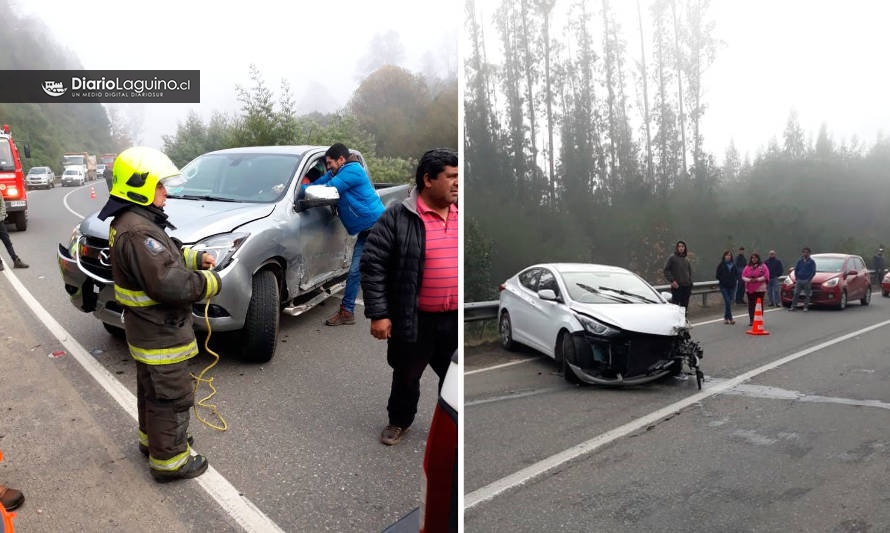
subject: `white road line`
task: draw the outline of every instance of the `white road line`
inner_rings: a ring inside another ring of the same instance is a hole
[[[499,369],[542,359],[540,356],[535,358],[531,358],[519,360],[501,364],[465,372],[464,376],[476,374],[480,373]]]
[[[464,501],[465,509],[469,510],[479,504],[490,500],[506,491],[519,486],[569,461],[591,452],[613,441],[653,424],[711,396],[722,393],[763,373],[820,350],[890,324],[890,319],[819,344],[787,356],[744,373],[736,377],[717,383],[704,383],[702,391],[607,432],[540,461],[510,475],[491,483],[465,495]]]
[[[542,389],[539,389],[513,393],[490,398],[472,401],[468,402],[464,401],[464,408],[506,400],[510,400],[528,397],[555,391],[564,390],[564,388],[546,388]]]
[[[849,398],[835,397],[830,397],[818,395],[811,395],[792,390],[760,385],[743,384],[725,392],[725,394],[758,398],[787,400],[811,403],[826,403],[862,407],[871,407],[885,409],[890,409],[890,403],[885,402],[878,400],[861,400]]]
[[[117,379],[106,369],[55,320],[39,303],[13,274],[8,269],[3,272],[17,293],[39,319],[75,359],[110,395],[126,412],[134,420],[138,420],[138,415],[135,396]],[[248,532],[284,532],[281,528],[262,512],[211,466],[203,475],[195,479],[206,492],[220,505],[223,510]]]

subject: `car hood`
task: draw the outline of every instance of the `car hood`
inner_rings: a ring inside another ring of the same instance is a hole
[[[840,272],[817,272],[813,278],[812,281],[813,284],[821,284],[826,282],[831,279],[842,276]],[[796,281],[796,279],[793,272],[789,275],[792,279],[792,280]]]
[[[192,244],[212,235],[228,233],[247,223],[270,215],[276,204],[261,204],[203,201],[197,201],[168,198],[164,210],[170,221],[178,229],[168,232],[184,244]],[[98,211],[84,220],[81,226],[81,232],[90,236],[107,239],[111,218],[104,221],[97,219]]]
[[[654,335],[676,335],[681,330],[687,328],[687,320],[684,308],[673,304],[589,304],[573,303],[571,307],[575,311],[592,317],[598,320],[626,331]]]

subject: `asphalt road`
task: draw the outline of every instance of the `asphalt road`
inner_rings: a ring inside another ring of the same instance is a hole
[[[379,444],[379,434],[386,423],[386,404],[391,376],[385,361],[385,344],[370,337],[369,324],[358,312],[356,326],[326,327],[323,322],[340,304],[336,297],[301,317],[282,316],[279,348],[272,362],[253,366],[225,356],[210,373],[218,393],[212,400],[229,426],[225,433],[206,427],[191,416],[196,451],[206,455],[223,480],[273,525],[285,531],[379,531],[418,506],[420,495],[423,453],[436,397],[436,379],[431,370],[424,377],[417,421],[400,444],[389,448]],[[24,232],[10,231],[17,252],[32,268],[10,272],[46,312],[131,394],[135,394],[135,367],[123,342],[110,336],[93,316],[74,309],[64,291],[55,258],[58,242],[66,243],[79,218],[98,209],[107,198],[107,187],[100,179],[83,187],[28,192],[31,205],[29,228]],[[128,473],[139,487],[150,477],[135,446],[135,420],[73,357],[62,357],[56,365],[71,395],[65,402],[81,402],[91,410],[87,417],[100,425],[103,442],[120,444]],[[237,531],[245,528],[197,479],[175,483],[156,504],[168,517],[178,517],[178,522],[164,522],[164,531]],[[15,524],[18,531],[67,530],[67,525],[46,520],[53,506],[50,484],[41,485],[41,475],[30,472],[27,500]],[[109,521],[127,525],[127,500],[135,497],[125,489],[108,488],[109,497],[121,499],[121,517],[108,516],[108,509],[92,509],[89,500],[78,511],[84,531],[120,530],[126,526],[108,527]],[[44,356],[63,347],[45,326],[42,316],[24,310],[20,313],[33,337],[27,351]],[[6,452],[5,473],[12,473],[12,450],[23,448],[13,435],[0,432],[1,444]],[[196,374],[214,359],[204,352],[191,361]],[[7,280],[0,278],[0,285],[15,306],[22,306]],[[221,334],[211,340],[211,347],[224,347],[232,338]],[[27,401],[40,401],[41,391],[32,391]],[[44,477],[65,475],[48,469]],[[89,198],[92,183],[97,198]],[[65,429],[77,433],[77,423]],[[102,484],[101,475],[89,483]],[[7,269],[11,262],[3,251]]]
[[[669,379],[649,385],[618,390],[567,384],[552,360],[530,350],[510,354],[491,344],[467,349],[465,356],[465,532],[568,531],[587,532],[676,531],[740,531],[813,532],[890,531],[890,301],[876,292],[868,308],[853,302],[845,311],[821,310],[794,313],[768,309],[764,321],[770,336],[746,336],[746,308],[736,307],[737,325],[728,327],[720,320],[696,319],[693,335],[704,346],[705,387],[700,393],[692,380]]]

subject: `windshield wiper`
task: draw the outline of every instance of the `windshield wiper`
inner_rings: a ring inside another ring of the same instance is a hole
[[[168,198],[172,198],[194,200],[216,201],[231,202],[239,202],[239,200],[228,198],[209,195],[168,195]]]
[[[633,303],[633,301],[622,297],[605,294],[600,290],[582,283],[576,283],[577,286],[591,293],[599,295],[603,297],[617,302],[624,303]]]
[[[656,301],[642,295],[625,291],[621,289],[616,289],[608,287],[600,286],[598,290],[606,290],[614,292],[626,296],[630,296],[649,303],[660,303]]]

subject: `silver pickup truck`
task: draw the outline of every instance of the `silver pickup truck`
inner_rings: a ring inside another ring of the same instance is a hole
[[[215,253],[223,290],[211,300],[207,314],[213,332],[240,331],[238,353],[249,362],[267,362],[275,355],[281,312],[299,316],[343,288],[351,259],[355,238],[348,235],[337,216],[337,191],[324,187],[330,195],[301,197],[300,182],[317,178],[324,172],[324,146],[272,146],[227,149],[203,154],[182,168],[186,183],[169,191],[165,211],[176,228],[169,233],[181,244]],[[111,334],[123,336],[122,307],[115,301],[108,246],[109,221],[100,221],[94,213],[76,226],[68,243],[59,245],[58,262],[66,290],[77,309],[94,314]],[[374,185],[385,206],[401,201],[408,196],[409,185],[378,184]],[[205,301],[193,305],[195,329],[205,331]],[[354,151],[355,157],[364,165],[362,155]]]

